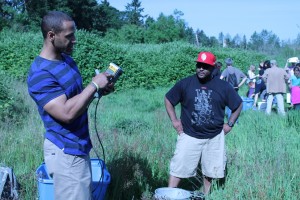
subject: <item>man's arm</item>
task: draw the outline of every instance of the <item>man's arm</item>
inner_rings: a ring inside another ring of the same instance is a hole
[[[227,76],[227,68],[221,73],[220,78],[222,80],[224,80]]]
[[[290,82],[291,75],[285,71],[284,76],[285,81],[288,85]]]
[[[175,108],[165,96],[164,103],[165,101],[165,104],[166,110],[171,121],[173,125],[173,126],[179,135],[182,133],[183,133],[183,129],[182,124],[180,119],[177,119],[176,112],[175,113]]]
[[[247,79],[247,77],[244,77],[240,83],[239,82],[238,88],[239,88],[244,84]]]
[[[232,112],[230,117],[228,121],[228,122],[232,122],[230,123],[234,124],[239,116],[243,106],[243,102],[242,101],[238,108],[233,111]],[[231,131],[232,127],[230,127],[226,122],[223,127],[223,129],[225,133],[225,135]]]
[[[263,75],[262,78],[265,84],[266,82],[267,84],[267,72],[266,71],[268,70],[266,70]]]
[[[51,116],[60,121],[67,124],[72,122],[74,120],[84,112],[86,111],[87,107],[92,99],[94,98],[94,95],[96,91],[96,86],[95,86],[91,83],[79,94],[69,99],[66,98],[68,97],[64,94],[48,102],[44,107],[45,111],[49,113]],[[102,73],[94,77],[93,81],[100,89],[105,88],[108,84],[108,79],[106,74]]]
[[[290,70],[288,69],[289,59],[287,59],[284,69],[286,71]]]

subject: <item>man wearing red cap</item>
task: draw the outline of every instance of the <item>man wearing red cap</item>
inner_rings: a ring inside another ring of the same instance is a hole
[[[196,74],[192,75],[181,80],[174,85],[167,93],[165,97],[165,105],[167,112],[178,135],[175,152],[171,160],[170,167],[169,187],[177,187],[181,179],[196,176],[197,167],[199,162],[201,162],[201,168],[204,179],[204,193],[208,195],[211,185],[212,178],[224,178],[226,161],[224,135],[230,132],[242,109],[242,100],[238,94],[230,84],[217,77],[211,76],[215,66],[216,58],[211,52],[200,52],[196,61]],[[224,124],[225,107],[227,106],[233,111],[227,123]],[[180,103],[181,105],[181,116],[178,118],[175,111],[175,106]]]

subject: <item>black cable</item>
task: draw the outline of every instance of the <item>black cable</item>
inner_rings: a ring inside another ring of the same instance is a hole
[[[98,100],[96,104],[94,118],[94,123],[96,135],[100,144],[100,145],[102,149],[103,158],[104,164],[105,162],[105,153],[103,145],[98,132],[97,125],[97,110],[100,99],[99,97]]]
[[[100,157],[95,149],[96,148],[93,148],[97,158],[98,158],[99,161],[101,166],[101,175],[98,182],[96,187],[93,189],[92,194],[94,193],[99,186],[101,186],[100,190],[96,199],[96,200],[99,199],[100,196],[102,191],[104,178],[104,173],[105,155],[105,151],[101,140],[98,132],[97,125],[97,112],[100,99],[101,98],[98,98],[95,109],[94,116],[94,123],[96,135],[101,147],[103,156],[103,162],[101,162]],[[94,199],[93,196],[92,199]]]

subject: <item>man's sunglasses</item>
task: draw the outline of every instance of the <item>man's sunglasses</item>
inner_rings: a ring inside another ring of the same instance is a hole
[[[197,69],[201,69],[201,68],[205,70],[207,70],[211,68],[212,66],[205,64],[201,63],[197,63],[196,66]]]

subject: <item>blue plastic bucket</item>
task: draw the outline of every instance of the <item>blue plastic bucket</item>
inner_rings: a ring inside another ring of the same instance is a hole
[[[105,164],[103,160],[95,159],[91,159],[92,175],[92,183],[93,199],[99,200],[103,200],[105,196],[107,188],[111,180],[111,177],[109,173],[106,168]],[[45,163],[43,163],[37,168],[36,173],[38,185],[38,199],[41,200],[54,200],[54,194],[53,179],[49,176]],[[102,173],[103,171],[103,177],[101,177]]]
[[[254,101],[252,98],[245,97],[241,97],[243,101],[243,110],[242,108],[243,111],[247,110],[252,109]]]

